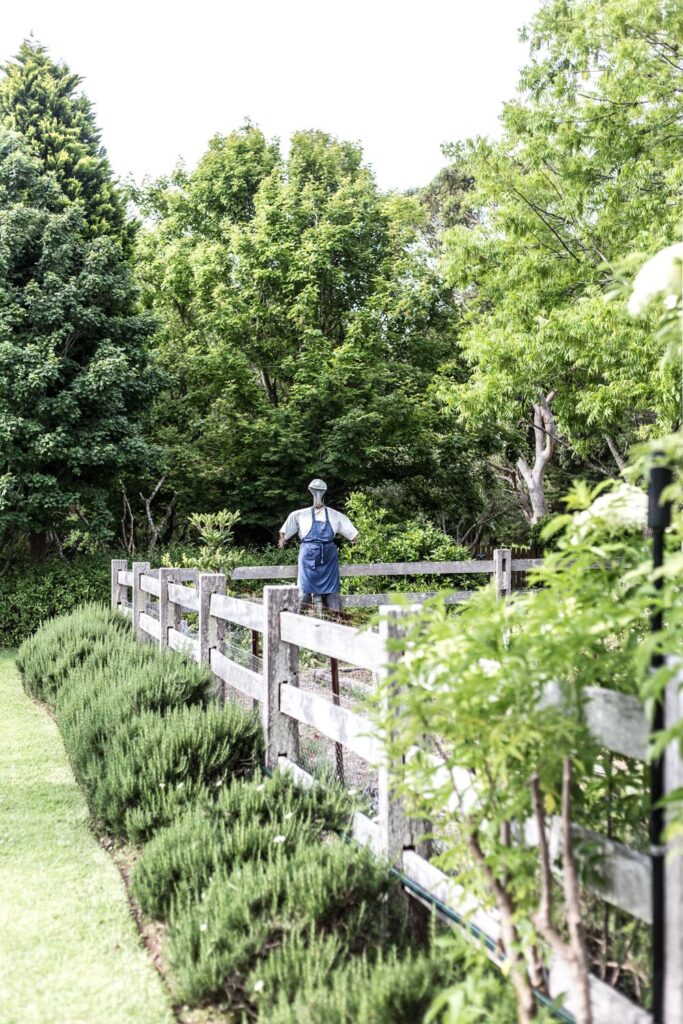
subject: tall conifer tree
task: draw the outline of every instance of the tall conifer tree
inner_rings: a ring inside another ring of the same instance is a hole
[[[0,87],[0,236],[0,550],[12,554],[26,537],[35,555],[83,536],[106,538],[111,525],[111,502],[118,477],[141,469],[148,453],[140,428],[139,413],[151,393],[145,343],[153,327],[150,318],[139,313],[127,248],[130,236],[121,199],[102,148],[89,100],[76,94],[79,78],[50,60],[44,48],[26,42]]]
[[[16,57],[2,68],[6,75],[0,84],[0,119],[7,128],[20,134],[47,171],[52,171],[67,197],[82,206],[85,222],[92,236],[107,234],[129,242],[132,228],[126,222],[124,203],[114,181],[110,164],[102,145],[91,101],[80,90],[82,79],[63,63],[57,63],[51,59],[45,47],[31,40],[23,42]]]

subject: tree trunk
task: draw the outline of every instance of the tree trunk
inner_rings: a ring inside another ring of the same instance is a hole
[[[535,449],[535,459],[532,467],[522,456],[517,461],[516,468],[518,476],[528,495],[529,503],[524,509],[525,516],[531,526],[549,513],[544,488],[544,476],[554,453],[557,441],[557,430],[550,404],[555,395],[553,391],[547,395],[542,395],[538,403],[534,403],[533,408],[534,417],[533,422]]]

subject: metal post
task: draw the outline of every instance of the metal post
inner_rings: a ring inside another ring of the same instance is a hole
[[[664,1024],[665,937],[665,848],[662,842],[662,834],[665,824],[665,813],[661,803],[665,793],[664,756],[660,756],[651,765],[650,798],[650,835],[652,866],[652,911],[653,933],[652,961],[653,975],[653,1002],[652,1011],[654,1024]],[[664,466],[654,466],[650,471],[648,525],[652,532],[653,570],[662,568],[664,556],[664,533],[670,522],[671,507],[669,502],[662,503],[662,493],[672,480],[671,470]],[[665,705],[662,697],[656,703],[652,729],[656,733],[665,728]],[[656,602],[651,619],[651,629],[653,633],[661,631],[663,626],[663,613],[660,605]],[[657,651],[652,657],[651,665],[653,670],[661,668],[664,662],[663,655]],[[664,581],[659,578],[654,581],[655,591],[660,592]]]

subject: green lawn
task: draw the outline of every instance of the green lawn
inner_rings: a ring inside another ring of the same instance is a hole
[[[118,870],[89,830],[87,807],[69,766],[57,727],[46,712],[25,695],[11,655],[0,653],[0,1024],[170,1024],[173,1020],[169,998],[137,935]]]

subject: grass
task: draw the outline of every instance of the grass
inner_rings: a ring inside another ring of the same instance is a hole
[[[0,654],[0,901],[0,1024],[173,1024],[169,996],[139,940],[118,870],[90,832],[86,802],[74,779],[56,726],[48,714],[24,693],[11,655]]]

